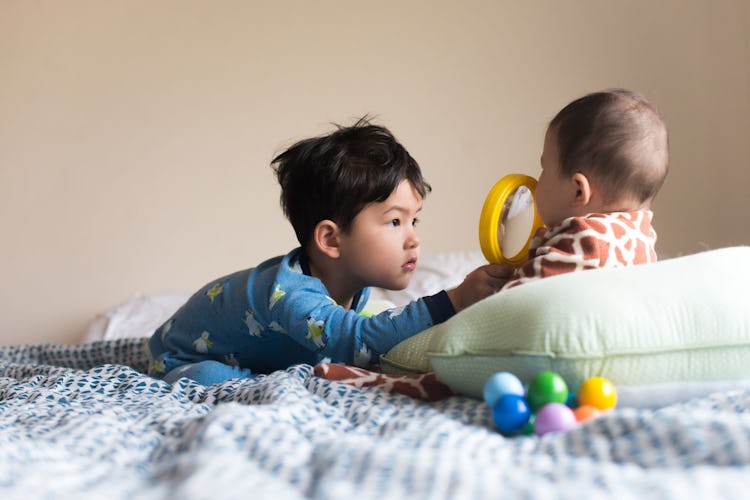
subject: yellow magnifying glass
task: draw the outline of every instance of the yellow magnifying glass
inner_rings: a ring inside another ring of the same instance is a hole
[[[534,199],[536,180],[532,177],[520,174],[509,174],[500,179],[489,192],[485,200],[480,217],[479,236],[481,249],[488,262],[517,267],[526,261],[531,240],[538,229],[544,225],[536,210]]]

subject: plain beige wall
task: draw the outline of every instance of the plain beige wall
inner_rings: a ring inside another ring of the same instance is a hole
[[[734,244],[750,244],[748,187],[750,183],[750,2],[741,0],[583,1],[328,1],[134,0],[125,2],[1,0],[0,9],[0,265],[2,269],[0,343],[77,342],[92,315],[137,293],[194,289],[215,276],[254,265],[264,258],[289,251],[296,241],[278,206],[278,189],[268,164],[273,155],[295,140],[330,130],[330,122],[348,123],[367,112],[392,129],[421,164],[434,189],[424,208],[422,230],[423,251],[477,249],[476,225],[485,193],[500,176],[514,171],[536,175],[545,123],[568,101],[590,91],[619,85],[646,93],[663,111],[671,128],[672,171],[655,207],[660,255],[675,256]]]

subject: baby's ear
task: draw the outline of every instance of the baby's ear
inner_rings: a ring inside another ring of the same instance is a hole
[[[572,181],[575,194],[573,202],[573,207],[582,207],[588,205],[591,200],[592,194],[592,187],[586,175],[579,172],[574,174],[571,180]]]
[[[314,228],[312,242],[318,249],[322,253],[331,258],[338,258],[340,255],[339,237],[340,229],[336,223],[327,219],[319,222]]]

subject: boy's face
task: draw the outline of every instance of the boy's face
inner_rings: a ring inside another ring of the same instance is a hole
[[[420,252],[419,241],[416,228],[417,218],[422,206],[422,197],[416,192],[408,181],[404,179],[384,202],[370,203],[356,215],[348,232],[342,235],[340,241],[341,263],[358,286],[374,286],[395,290],[402,289],[407,286],[416,267]]]
[[[570,204],[575,194],[570,191],[575,189],[574,181],[562,175],[556,132],[552,129],[548,129],[545,136],[544,145],[541,160],[542,171],[539,177],[535,192],[535,198],[537,210],[543,222],[548,228],[552,228],[566,218],[575,215]]]

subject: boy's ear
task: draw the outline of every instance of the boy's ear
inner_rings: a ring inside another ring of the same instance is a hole
[[[591,185],[587,177],[583,173],[577,172],[572,178],[573,187],[575,192],[573,203],[573,207],[580,207],[588,205],[591,199],[592,193]]]
[[[340,250],[339,239],[340,229],[336,223],[327,219],[319,222],[316,225],[313,232],[313,243],[318,249],[322,253],[331,258],[338,258],[340,255]]]

